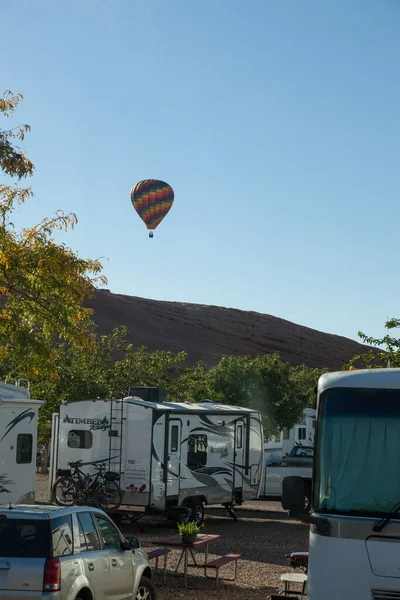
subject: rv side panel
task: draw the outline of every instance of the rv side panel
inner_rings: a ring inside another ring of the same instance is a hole
[[[232,500],[234,480],[234,451],[235,417],[211,413],[205,414],[182,415],[183,428],[182,432],[181,455],[180,503],[190,497],[203,497],[209,504],[230,503]]]
[[[80,401],[60,406],[59,429],[59,447],[57,468],[69,469],[68,463],[77,461],[90,462],[101,460],[109,461],[110,402],[102,401]],[[91,465],[81,467],[84,472],[92,472]]]
[[[123,492],[123,504],[129,506],[135,506],[146,507],[150,504],[151,484],[151,450],[152,428],[152,409],[125,401],[125,405],[124,412],[125,418],[123,430],[123,448],[122,465],[121,488]]]
[[[36,457],[38,414],[39,402],[30,404],[29,400],[23,401],[8,401],[4,403],[0,402],[0,503],[17,503],[32,504],[35,500],[36,476]]]

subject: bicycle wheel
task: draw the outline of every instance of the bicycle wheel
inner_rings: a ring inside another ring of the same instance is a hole
[[[104,481],[97,486],[94,492],[94,500],[98,508],[105,511],[117,510],[121,506],[122,500],[122,492],[118,484],[112,481]]]
[[[76,504],[80,496],[80,492],[74,480],[70,478],[63,477],[59,477],[55,482],[52,490],[53,494],[53,498],[56,504],[60,506],[72,506]]]

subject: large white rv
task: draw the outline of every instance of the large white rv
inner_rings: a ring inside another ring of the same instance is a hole
[[[61,405],[59,414],[53,415],[53,436],[51,452],[50,487],[59,469],[68,469],[68,462],[81,460],[85,463],[102,460],[108,461],[108,469],[119,472],[124,505],[142,507],[146,512],[170,514],[183,505],[191,509],[193,519],[201,520],[204,504],[222,504],[231,507],[244,501],[258,497],[263,466],[263,435],[261,414],[251,409],[212,403],[209,399],[195,404],[144,400],[134,395],[120,400],[80,401]],[[92,470],[90,464],[83,467],[88,473]]]
[[[0,504],[10,503],[31,504],[35,502],[36,474],[36,455],[37,441],[38,409],[44,402],[40,400],[34,400],[30,398],[29,387],[0,382]]]
[[[355,600],[367,598],[374,600],[394,600],[400,597],[400,369],[378,369],[331,373],[323,375],[318,384],[317,425],[311,516],[302,514],[302,501],[304,493],[304,481],[298,477],[284,478],[282,505],[301,520],[310,523],[309,563],[307,599],[312,600]]]

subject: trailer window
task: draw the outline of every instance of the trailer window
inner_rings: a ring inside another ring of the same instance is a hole
[[[179,441],[179,428],[176,424],[171,427],[171,434],[170,451],[172,452],[176,452],[178,451]]]
[[[304,427],[299,427],[298,430],[298,440],[306,440],[306,428]]]
[[[236,445],[237,449],[242,449],[243,445],[243,425],[238,425],[237,428],[237,434]]]
[[[202,467],[206,465],[207,461],[207,454],[208,440],[207,435],[199,434],[193,434],[188,436],[188,451],[187,464],[189,468],[194,469]]]
[[[70,448],[89,449],[93,446],[93,435],[91,431],[85,430],[71,430],[68,434],[68,445]]]
[[[33,438],[32,434],[18,434],[17,438],[17,442],[16,459],[17,464],[29,464],[32,462]]]
[[[290,430],[288,429],[284,429],[283,432],[283,440],[289,440],[290,438]]]

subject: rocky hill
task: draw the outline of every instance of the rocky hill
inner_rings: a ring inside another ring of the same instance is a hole
[[[317,331],[270,315],[214,306],[158,301],[136,297],[114,294],[107,290],[100,290],[87,304],[94,309],[99,334],[109,333],[114,326],[127,325],[129,340],[136,346],[146,345],[151,352],[158,349],[175,351],[187,351],[190,364],[202,360],[209,366],[216,364],[222,355],[258,355],[278,351],[282,359],[294,365],[305,364],[312,367],[326,367],[332,370],[341,369],[344,363],[356,354],[365,350],[364,346],[347,338]]]

